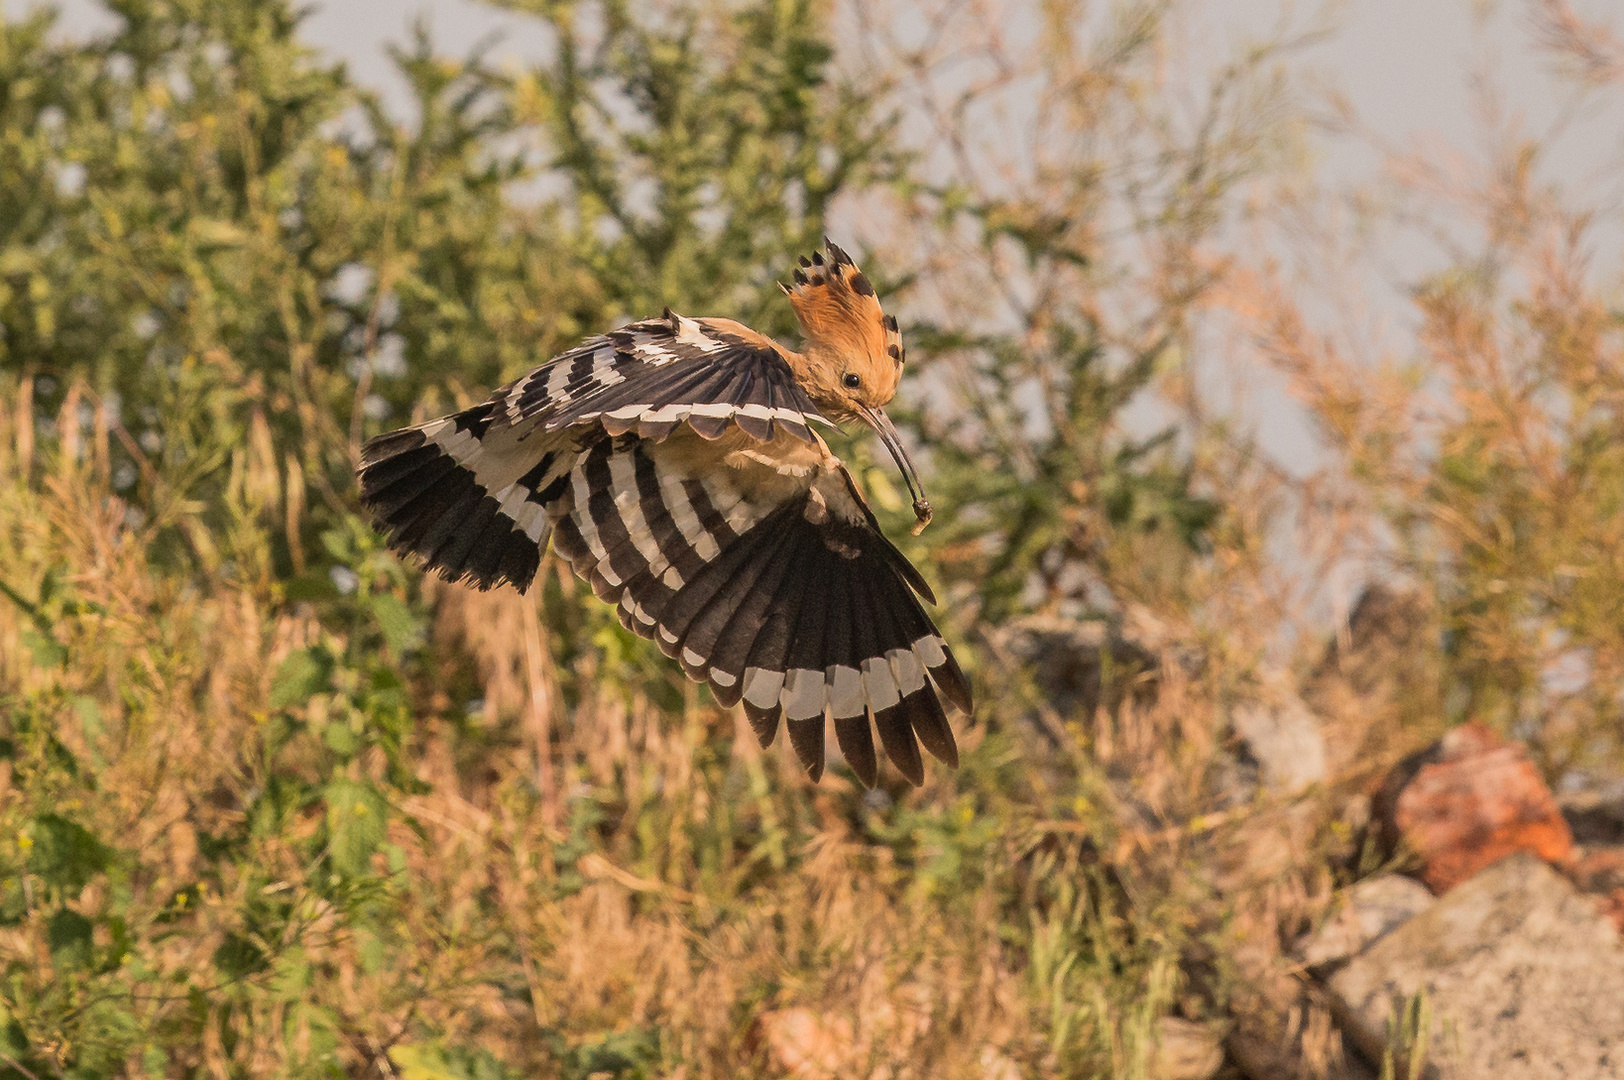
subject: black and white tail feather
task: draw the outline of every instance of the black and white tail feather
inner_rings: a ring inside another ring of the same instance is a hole
[[[941,699],[966,714],[972,706],[968,682],[919,601],[934,599],[925,581],[883,534],[843,466],[829,455],[810,425],[825,422],[777,348],[733,324],[666,314],[666,318],[633,324],[563,354],[465,412],[378,437],[365,447],[360,468],[361,496],[396,549],[416,554],[443,577],[486,589],[508,582],[523,591],[533,582],[548,540],[632,631],[652,640],[727,706],[741,703],[762,746],[771,744],[783,718],[796,754],[814,780],[824,771],[825,717],[831,717],[842,754],[864,784],[873,787],[879,770],[870,725],[896,767],[915,785],[923,781],[920,747],[952,766],[958,753]]]

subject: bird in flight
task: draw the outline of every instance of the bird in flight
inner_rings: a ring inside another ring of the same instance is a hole
[[[509,582],[523,593],[533,581],[548,541],[630,630],[653,641],[728,708],[741,702],[763,748],[771,744],[783,719],[797,757],[815,782],[824,771],[826,715],[845,759],[866,787],[879,775],[871,725],[892,762],[916,786],[924,777],[919,745],[952,767],[958,752],[942,701],[969,715],[972,697],[965,676],[919,600],[936,600],[921,575],[884,535],[850,473],[814,428],[859,419],[878,432],[914,496],[917,532],[931,517],[918,477],[883,407],[895,394],[906,360],[895,317],[884,315],[871,283],[841,248],[825,240],[825,251],[801,259],[786,292],[805,337],[804,351],[795,352],[733,320],[665,314],[587,340],[495,392],[489,400],[463,412],[377,437],[365,446],[359,468],[361,498],[396,550],[414,553],[443,577],[485,590]]]

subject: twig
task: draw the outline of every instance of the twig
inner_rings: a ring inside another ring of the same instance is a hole
[[[10,1055],[0,1052],[0,1060],[30,1080],[39,1080],[38,1076]]]
[[[690,905],[701,905],[706,902],[703,897],[663,882],[638,877],[612,863],[606,858],[596,853],[590,853],[577,860],[576,866],[586,877],[594,879],[607,878],[635,892],[660,894]]]

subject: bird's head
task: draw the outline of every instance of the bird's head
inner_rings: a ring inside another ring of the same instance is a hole
[[[895,317],[883,313],[872,284],[843,249],[825,239],[825,251],[802,259],[793,274],[794,286],[781,285],[795,311],[807,342],[797,364],[803,387],[827,418],[839,422],[858,418],[875,429],[896,462],[914,498],[914,508],[921,527],[930,519],[930,509],[913,467],[884,408],[896,394],[906,359]]]
[[[802,377],[804,386],[828,418],[838,421],[861,417],[866,410],[883,408],[895,395],[906,359],[895,318],[883,313],[872,285],[843,249],[826,240],[826,252],[814,253],[810,259],[803,256],[793,274],[794,286],[780,286],[788,295],[806,339]]]

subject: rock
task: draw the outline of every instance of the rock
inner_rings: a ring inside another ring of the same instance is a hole
[[[1231,722],[1236,734],[1259,766],[1263,785],[1273,794],[1290,796],[1327,779],[1326,743],[1319,720],[1295,693],[1279,693],[1277,702],[1249,701],[1235,706],[1231,713]]]
[[[1046,703],[1062,716],[1090,717],[1101,707],[1114,712],[1126,699],[1149,700],[1154,694],[1154,676],[1158,666],[1156,657],[1142,646],[1123,637],[1118,628],[1102,620],[1076,620],[1045,616],[1031,616],[1013,620],[996,635],[995,648],[1029,665],[1035,682]]]
[[[1620,934],[1624,934],[1624,888],[1620,888],[1599,900],[1598,907],[1602,914]]]
[[[1297,951],[1309,968],[1323,968],[1344,962],[1434,903],[1434,897],[1426,887],[1413,879],[1399,874],[1387,874],[1359,882],[1346,891],[1342,905],[1322,926],[1304,939]]]
[[[1358,1053],[1343,1048],[1341,1034],[1330,1020],[1324,1005],[1305,998],[1304,1004],[1280,1019],[1288,1035],[1265,1036],[1244,1030],[1244,1025],[1238,1024],[1224,1040],[1228,1061],[1249,1080],[1378,1080],[1377,1074],[1369,1068]]]
[[[1470,722],[1446,734],[1437,744],[1402,763],[1387,780],[1380,801],[1384,828],[1391,843],[1401,842],[1422,859],[1421,878],[1440,895],[1512,852],[1529,851],[1552,863],[1565,860],[1574,852],[1571,832],[1542,776],[1520,746],[1505,743],[1481,725]]]
[[[1612,845],[1604,847],[1587,848],[1564,869],[1580,890],[1595,895],[1598,909],[1624,934],[1624,845]]]
[[[1322,1080],[1376,1080],[1356,1055],[1344,1053],[1342,1036],[1333,1021],[1323,990],[1303,976],[1301,961],[1284,951],[1281,928],[1284,905],[1298,903],[1291,891],[1315,856],[1318,800],[1300,800],[1252,817],[1225,835],[1211,857],[1214,885],[1222,895],[1234,898],[1233,910],[1225,923],[1221,947],[1229,973],[1228,1013],[1231,1024],[1223,1039],[1228,1062],[1251,1080],[1282,1080],[1312,1077]]]
[[[1600,894],[1608,894],[1624,888],[1624,846],[1606,846],[1586,849],[1566,867],[1567,874],[1581,891]]]
[[[1147,1073],[1152,1080],[1210,1080],[1223,1065],[1224,1055],[1221,1039],[1205,1026],[1175,1017],[1164,1017],[1157,1022],[1156,1044]]]
[[[1423,993],[1431,1019],[1429,1065],[1437,1080],[1583,1078],[1614,1080],[1624,1079],[1624,953],[1617,932],[1570,883],[1526,851],[1498,861],[1374,943],[1329,979],[1334,1011],[1348,1036],[1365,1053],[1378,1061],[1389,1044],[1389,1025],[1399,1008]]]
[[[1354,692],[1365,695],[1388,688],[1396,679],[1401,683],[1409,683],[1436,632],[1426,598],[1418,593],[1377,583],[1364,589],[1348,616],[1346,631],[1330,643],[1315,675],[1335,675],[1352,680]]]
[[[1558,800],[1576,842],[1585,845],[1624,845],[1624,780],[1598,788],[1587,788],[1563,794]]]

